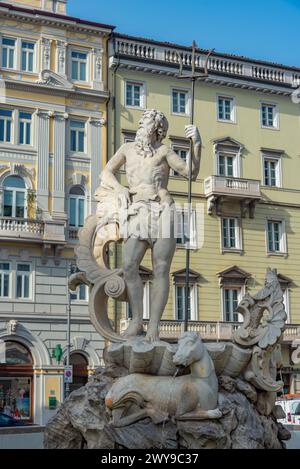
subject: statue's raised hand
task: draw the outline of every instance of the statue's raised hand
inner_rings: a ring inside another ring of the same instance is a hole
[[[186,137],[192,140],[194,144],[194,145],[199,144],[201,143],[201,139],[200,134],[198,128],[194,125],[188,125],[186,126],[185,127],[185,131]]]

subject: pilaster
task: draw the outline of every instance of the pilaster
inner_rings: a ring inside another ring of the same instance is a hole
[[[38,208],[42,210],[44,217],[49,218],[49,208],[48,204],[49,194],[49,162],[50,164],[49,155],[49,127],[50,117],[54,114],[49,111],[37,110],[37,159],[38,163],[37,176],[37,204]]]
[[[95,191],[99,185],[99,176],[101,172],[102,168],[102,139],[101,134],[102,130],[101,127],[105,124],[105,120],[101,118],[91,118],[89,121],[90,144],[91,166],[91,212],[92,214],[96,213],[97,203],[94,198]]]
[[[67,78],[66,68],[67,56],[67,43],[63,41],[56,41],[56,70],[58,74],[65,78]]]
[[[93,88],[99,90],[103,90],[103,49],[101,48],[97,48],[93,49],[93,84]]]
[[[66,121],[68,118],[68,114],[55,112],[54,115],[54,138],[53,161],[53,195],[52,218],[61,218],[66,219],[67,217],[65,211],[65,161],[66,139]]]
[[[51,40],[47,38],[42,38],[41,41],[41,54],[42,70],[50,70],[51,56],[51,46],[52,40]]]

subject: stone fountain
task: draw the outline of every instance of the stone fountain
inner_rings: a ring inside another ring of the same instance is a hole
[[[90,316],[95,328],[108,344],[104,354],[105,367],[99,370],[86,386],[72,393],[49,423],[45,432],[45,448],[134,449],[195,449],[218,448],[244,449],[285,448],[284,440],[290,439],[290,433],[276,420],[283,417],[281,409],[275,405],[276,395],[283,387],[283,383],[277,380],[277,371],[281,364],[280,340],[285,326],[286,316],[281,288],[275,271],[268,269],[263,289],[253,296],[246,294],[237,309],[245,320],[235,332],[231,342],[204,343],[199,335],[193,332],[185,332],[175,345],[159,340],[159,325],[168,297],[170,265],[176,248],[176,213],[174,201],[167,189],[170,168],[185,177],[189,174],[188,164],[161,142],[167,134],[168,124],[164,114],[155,110],[146,110],[142,116],[135,142],[124,144],[109,162],[101,175],[101,184],[96,193],[98,204],[97,214],[89,217],[79,235],[79,246],[76,251],[79,273],[71,277],[70,288],[75,289],[82,282],[90,287]],[[154,280],[151,295],[150,319],[146,335],[143,330],[143,309],[142,282],[139,276],[139,267],[148,248],[152,250]],[[133,317],[127,331],[122,335],[117,334],[112,327],[108,312],[108,299],[129,302]],[[201,138],[196,126],[186,126],[186,136],[193,142],[192,178],[196,178],[199,172],[201,153]],[[113,270],[109,266],[108,246],[110,242],[124,242],[122,268]],[[114,174],[125,164],[129,189],[120,185]]]

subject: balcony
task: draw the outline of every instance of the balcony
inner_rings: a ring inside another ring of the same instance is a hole
[[[248,209],[250,218],[254,218],[255,208],[258,201],[262,198],[260,188],[260,181],[256,180],[219,176],[210,176],[204,180],[204,187],[205,195],[208,200],[208,214],[211,215],[215,211],[218,216],[220,216],[222,212],[222,202],[231,202],[234,200],[240,202],[242,218],[243,216],[244,218]]]
[[[221,322],[206,322],[190,321],[188,324],[188,331],[196,332],[201,336],[203,340],[210,341],[227,341],[231,340],[234,332],[236,330],[240,327],[241,323]],[[185,322],[179,321],[161,321],[160,326],[160,337],[162,340],[173,341],[177,340],[184,331]],[[300,326],[287,324],[283,337],[283,343],[290,344],[296,339],[300,339]],[[125,331],[131,320],[122,320],[120,325],[121,333]],[[147,332],[148,321],[144,321],[144,328]]]
[[[76,227],[70,227],[69,225],[68,232],[68,238],[69,242],[74,243],[78,242],[79,238],[78,235],[80,228]]]
[[[4,217],[0,217],[0,239],[16,239],[24,241],[28,240],[33,241],[42,241],[44,234],[44,223],[41,221],[29,219],[18,218]]]

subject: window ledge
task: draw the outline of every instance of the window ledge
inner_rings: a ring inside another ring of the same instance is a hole
[[[236,125],[237,123],[237,122],[232,120],[220,119],[218,117],[217,122],[228,124],[231,124]]]
[[[261,125],[261,129],[263,129],[275,131],[279,131],[281,129],[278,127],[265,126]]]
[[[171,115],[183,117],[188,118],[190,118],[190,114],[188,113],[189,114],[185,113],[181,113],[171,112]]]
[[[125,105],[125,108],[140,110],[144,110],[147,108],[143,106],[141,106]]]
[[[286,258],[288,257],[288,253],[286,252],[267,252],[267,257],[282,257]]]
[[[232,248],[222,248],[222,254],[230,253],[242,255],[244,253],[243,249],[234,248],[230,249]]]

